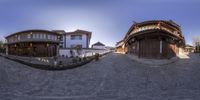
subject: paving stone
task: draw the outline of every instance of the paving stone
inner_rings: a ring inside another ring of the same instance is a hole
[[[94,61],[81,67],[75,69],[59,71],[53,71],[41,70],[17,63],[13,61],[0,57],[0,94],[1,100],[64,100],[119,100],[196,100],[200,99],[200,62],[200,57],[196,54],[190,54],[187,59],[181,59],[176,62],[171,64],[154,67],[149,67],[148,65],[136,62],[124,55],[111,53],[96,62]]]

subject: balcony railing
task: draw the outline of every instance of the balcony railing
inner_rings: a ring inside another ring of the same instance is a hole
[[[50,42],[55,42],[59,43],[60,41],[59,40],[49,39],[30,39],[24,38],[26,39],[22,39],[13,41],[9,41],[5,44],[9,44],[23,42],[47,42],[52,41]]]
[[[148,30],[157,29],[166,31],[174,35],[179,36],[181,35],[179,35],[177,30],[170,29],[163,26],[153,25],[148,25],[150,26],[145,26],[134,29],[128,36],[132,35],[136,33]]]

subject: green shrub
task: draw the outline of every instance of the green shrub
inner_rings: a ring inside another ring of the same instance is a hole
[[[72,61],[72,63],[77,63],[77,58],[73,58]]]
[[[83,57],[83,61],[86,61],[88,59],[85,57]]]
[[[63,63],[64,62],[60,61],[58,63],[59,66],[63,65]]]
[[[94,56],[88,56],[87,59],[94,59],[96,57]]]
[[[83,60],[80,58],[78,58],[78,61],[81,62]]]

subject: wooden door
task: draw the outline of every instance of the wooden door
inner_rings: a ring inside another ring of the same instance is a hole
[[[140,50],[139,54],[140,52],[140,57],[149,58],[160,58],[160,47],[159,49],[160,45],[160,41],[157,39],[144,39],[140,41],[140,46],[139,50],[140,48],[139,52]]]

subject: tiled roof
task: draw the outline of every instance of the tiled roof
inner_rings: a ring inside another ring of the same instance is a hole
[[[67,32],[64,34],[86,34],[90,37],[88,38],[91,38],[92,32],[87,31],[78,29],[75,31],[71,32]]]
[[[99,42],[95,43],[91,46],[105,46],[103,43]]]
[[[41,29],[32,29],[28,30],[25,30],[17,32],[16,32],[5,37],[6,38],[10,37],[14,35],[21,34],[19,33],[32,32],[46,32],[59,35],[58,33],[52,31]]]
[[[138,23],[136,23],[132,24],[132,25],[129,29],[124,38],[124,39],[128,37],[126,36],[133,30],[137,27],[139,27],[150,24],[158,24],[160,22],[168,25],[180,31],[181,38],[182,36],[184,38],[181,31],[180,26],[173,21],[172,20],[166,21],[168,20],[147,20],[149,21],[145,21]]]

